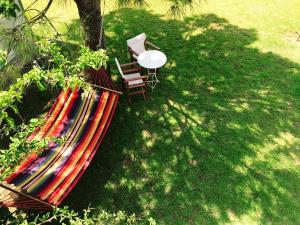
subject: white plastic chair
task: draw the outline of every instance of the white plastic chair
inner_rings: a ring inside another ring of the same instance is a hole
[[[148,45],[147,47],[150,46],[158,50],[160,50],[161,49],[157,46],[153,44],[148,41],[147,41],[145,33],[142,33],[132,38],[127,40],[127,44],[131,57],[132,61],[136,60],[139,54],[140,55],[142,52],[146,51],[146,47],[145,46]]]

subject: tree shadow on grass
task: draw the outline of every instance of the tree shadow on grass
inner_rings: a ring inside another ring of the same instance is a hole
[[[161,82],[153,92],[149,92],[149,99],[145,102],[138,99],[129,107],[123,98],[108,133],[91,165],[65,203],[77,209],[86,208],[90,202],[92,207],[141,213],[148,211],[159,222],[166,224],[219,224],[235,221],[246,224],[250,222],[280,224],[300,224],[300,205],[299,196],[300,185],[299,162],[299,102],[300,66],[271,52],[265,53],[248,46],[259,38],[254,29],[242,29],[213,14],[185,18],[183,21],[170,20],[144,10],[134,9],[119,9],[105,16],[107,43],[111,57],[118,56],[123,63],[128,61],[126,39],[145,31],[151,41],[161,47],[168,57],[168,63],[160,72]]]

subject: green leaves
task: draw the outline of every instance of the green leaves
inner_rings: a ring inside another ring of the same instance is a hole
[[[5,51],[1,49],[0,50],[0,70],[2,70],[7,64],[7,55],[8,55],[7,51]]]
[[[50,61],[54,63],[57,67],[61,69],[69,75],[72,74],[81,72],[88,68],[92,68],[97,70],[102,67],[106,68],[109,59],[105,50],[101,49],[97,51],[94,51],[84,46],[81,46],[80,55],[78,59],[73,63],[66,58],[61,52],[61,48],[54,43],[48,40],[43,40],[38,42],[40,53],[44,56],[50,57]]]
[[[16,83],[10,86],[9,90],[0,92],[0,118],[4,119],[10,126],[13,126],[13,121],[4,111],[10,108],[17,114],[18,110],[15,104],[16,101],[21,101],[26,88],[34,84],[41,91],[43,91],[50,87],[71,88],[80,87],[88,91],[92,89],[78,74],[89,68],[98,69],[107,65],[108,57],[105,50],[93,51],[83,46],[80,51],[81,55],[73,65],[61,52],[61,48],[54,43],[48,40],[43,40],[39,42],[38,41],[39,51],[42,56],[47,56],[50,62],[54,63],[54,68],[44,70],[37,66],[35,66],[28,72],[18,79]],[[1,50],[0,52],[0,64],[1,66]],[[4,57],[4,52],[2,54]]]
[[[92,210],[90,208],[83,210],[83,214],[82,216],[78,213],[66,206],[62,208],[57,207],[52,211],[38,214],[31,217],[26,214],[22,216],[18,216],[15,220],[13,224],[30,225],[37,224],[41,225],[42,224],[59,224],[82,225],[107,224],[115,225],[120,224],[128,225],[143,224],[155,225],[156,223],[154,219],[148,216],[142,215],[139,217],[134,214],[129,215],[122,211],[117,211],[119,212],[113,213],[107,212],[103,210],[98,213],[92,213]],[[0,218],[0,222],[3,222]]]
[[[94,51],[84,46],[81,46],[80,55],[80,56],[77,61],[78,68],[81,70],[83,70],[90,67],[96,70],[100,69],[102,67],[106,68],[108,59],[109,59],[105,50],[101,49],[97,51]]]
[[[12,0],[1,0],[0,3],[0,15],[3,15],[5,17],[12,17],[16,18],[17,15],[16,14],[17,11],[20,11],[20,9],[18,5]]]
[[[14,127],[15,125],[15,124],[14,120],[10,117],[6,116],[8,117],[5,117],[5,121],[7,122],[10,127]]]
[[[72,64],[69,60],[67,60],[63,54],[61,52],[61,48],[53,42],[49,41],[51,40],[44,39],[38,42],[37,42],[39,49],[40,54],[49,58],[49,61],[54,63],[57,69],[58,68],[63,69],[68,66]]]
[[[3,135],[10,135],[12,132],[16,134],[10,138],[11,142],[8,149],[4,150],[1,150],[0,159],[0,170],[1,171],[0,179],[2,179],[9,174],[12,170],[25,156],[34,151],[38,154],[42,151],[40,150],[47,148],[49,142],[53,142],[60,144],[64,142],[64,139],[60,138],[55,138],[49,137],[41,139],[34,139],[29,142],[27,138],[34,130],[37,127],[43,124],[44,120],[35,118],[30,120],[29,124],[16,125],[14,119],[6,112],[10,108],[15,114],[19,113],[16,103],[21,101],[26,90],[30,85],[34,85],[41,91],[43,91],[50,87],[68,88],[69,87],[73,89],[77,87],[83,88],[86,91],[91,91],[92,87],[81,78],[78,74],[89,68],[98,69],[107,65],[108,57],[105,50],[93,51],[85,47],[82,47],[80,52],[81,54],[79,58],[73,63],[66,58],[61,52],[61,48],[54,43],[48,40],[43,40],[38,43],[39,51],[42,56],[46,56],[53,65],[46,70],[43,69],[38,66],[33,66],[33,68],[18,79],[16,83],[10,86],[8,90],[0,92],[0,126],[2,121],[6,123],[0,131]],[[2,51],[3,58],[7,54]],[[1,53],[0,51],[0,66],[1,64]],[[4,59],[2,64],[5,64]]]
[[[138,6],[140,7],[148,4],[146,2],[145,0],[117,0],[118,5],[121,7],[134,6]]]
[[[22,124],[18,126],[14,126],[14,121],[9,117],[4,118],[8,123],[9,127],[6,128],[14,131],[15,135],[11,136],[10,139],[11,142],[8,149],[4,150],[0,150],[1,151],[0,158],[0,169],[1,173],[0,176],[0,180],[3,180],[7,175],[11,173],[15,166],[31,152],[36,152],[36,154],[40,154],[42,151],[40,150],[47,148],[50,142],[54,142],[58,144],[62,144],[65,140],[62,138],[51,137],[41,138],[43,139],[35,138],[30,141],[27,139],[29,135],[30,136],[37,126],[41,126],[45,121],[41,118],[34,118],[30,120],[29,124]]]

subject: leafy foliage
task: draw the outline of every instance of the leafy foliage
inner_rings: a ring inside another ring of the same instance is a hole
[[[92,210],[90,208],[84,209],[82,215],[80,215],[66,206],[62,208],[57,207],[51,212],[35,215],[34,219],[30,219],[28,214],[23,214],[18,213],[11,221],[0,221],[1,222],[9,224],[32,225],[37,225],[54,223],[76,225],[84,225],[105,224],[109,224],[113,225],[120,224],[126,224],[130,225],[139,224],[145,224],[154,225],[156,224],[155,220],[147,215],[137,216],[135,214],[129,215],[122,211],[119,211],[115,213],[110,213],[103,210],[97,214],[91,214]]]
[[[7,61],[7,51],[3,50],[0,49],[0,70],[4,68],[5,65],[6,67]]]
[[[90,49],[83,46],[82,47],[80,51],[81,54],[78,59],[77,63],[78,69],[84,70],[86,67],[90,67],[97,70],[98,68],[102,67],[102,66],[106,68],[108,59],[108,57],[105,50],[102,49],[97,51],[94,51]]]
[[[81,46],[80,55],[74,64],[65,57],[61,52],[61,48],[53,42],[49,41],[50,40],[43,39],[42,41],[38,42],[40,53],[44,56],[51,56],[51,61],[57,66],[61,68],[65,69],[68,74],[74,73],[72,72],[82,71],[87,68],[92,68],[97,70],[98,69],[102,67],[106,68],[107,64],[108,58],[106,51],[103,49],[97,50],[99,51],[94,51],[84,46]]]
[[[83,46],[82,45],[81,52],[82,54],[74,64],[66,58],[61,52],[60,47],[53,42],[45,40],[38,43],[39,49],[42,56],[49,57],[49,62],[54,64],[51,69],[44,69],[37,65],[32,68],[29,72],[25,73],[22,77],[18,79],[16,83],[10,86],[9,90],[0,92],[0,114],[0,118],[5,119],[8,124],[13,125],[12,117],[11,119],[5,110],[6,109],[11,108],[16,113],[18,113],[16,103],[21,101],[26,88],[34,84],[38,87],[39,90],[43,91],[50,87],[70,88],[81,87],[87,90],[91,90],[91,88],[79,74],[84,71],[84,69],[92,67],[92,68],[97,69],[102,67],[106,67],[106,63],[108,60],[105,50],[92,51]],[[50,64],[45,67],[49,68]]]
[[[100,69],[102,66],[106,67],[106,62],[108,58],[104,50],[92,51],[83,46],[81,50],[82,54],[74,64],[66,58],[61,52],[60,47],[54,43],[46,40],[44,40],[38,43],[40,54],[44,57],[48,58],[48,64],[43,67],[48,69],[44,69],[37,64],[28,72],[18,79],[16,83],[10,86],[8,90],[0,92],[0,123],[3,119],[6,123],[2,129],[2,134],[7,136],[14,132],[16,134],[10,138],[11,142],[8,149],[1,151],[0,159],[1,171],[0,179],[2,179],[9,174],[14,167],[27,155],[31,152],[46,148],[50,141],[59,142],[64,141],[59,139],[50,138],[27,140],[27,137],[33,132],[34,128],[43,123],[42,119],[32,119],[28,125],[23,124],[19,125],[16,125],[14,119],[7,113],[8,108],[16,114],[19,114],[17,103],[22,101],[23,96],[26,90],[29,86],[34,85],[42,92],[51,87],[68,88],[82,87],[85,91],[89,91],[93,88],[87,83],[86,83],[83,77],[79,76],[86,68]]]
[[[1,0],[0,3],[0,15],[3,15],[5,17],[12,17],[16,18],[17,15],[16,14],[17,11],[20,11],[20,9],[18,5],[12,0]]]
[[[34,139],[28,142],[28,136],[35,130],[37,126],[41,126],[44,122],[43,118],[36,119],[31,119],[29,125],[22,124],[19,126],[15,126],[14,130],[15,134],[10,137],[11,143],[8,149],[4,150],[0,150],[1,173],[0,180],[4,178],[9,175],[14,166],[19,164],[20,160],[24,159],[28,155],[29,149],[32,153],[34,150],[37,154],[41,153],[41,150],[46,148],[50,142],[57,143],[57,144],[61,143],[65,140],[61,138],[48,137],[41,139]],[[5,126],[3,130],[7,134],[9,134],[11,130],[11,127]]]

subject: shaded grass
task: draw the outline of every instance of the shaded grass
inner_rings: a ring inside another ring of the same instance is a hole
[[[125,43],[126,39],[142,32],[146,32],[152,42],[161,47],[168,57],[168,64],[160,70],[160,83],[145,103],[138,97],[130,107],[126,102],[126,98],[122,97],[114,119],[98,153],[90,166],[64,204],[80,210],[89,206],[110,211],[124,210],[130,213],[149,213],[161,224],[223,224],[227,223],[250,224],[300,224],[300,174],[299,135],[300,65],[292,61],[300,60],[298,44],[286,41],[282,36],[283,31],[300,29],[299,22],[292,23],[297,8],[293,8],[295,1],[288,1],[287,6],[278,11],[279,1],[265,5],[256,1],[249,3],[233,1],[210,1],[201,15],[196,12],[178,20],[173,20],[162,15],[161,7],[156,1],[151,4],[153,11],[142,9],[121,9],[111,11],[105,18],[105,23],[108,48],[111,58],[118,56],[123,63],[129,59]],[[78,18],[68,22],[67,42],[80,43]],[[112,74],[117,74],[116,69],[112,63]],[[290,12],[290,17],[282,17],[286,12]],[[277,9],[278,13],[273,16],[271,12]]]
[[[270,52],[264,53],[250,45],[258,39],[256,29],[243,29],[214,14],[207,14],[200,16],[186,17],[183,21],[167,20],[159,15],[145,10],[131,9],[123,9],[114,11],[106,17],[106,30],[108,47],[112,58],[117,55],[123,62],[128,61],[127,50],[125,44],[127,38],[144,31],[148,34],[150,40],[160,46],[168,57],[168,64],[160,70],[161,82],[146,102],[137,98],[132,106],[128,106],[123,98],[105,140],[91,166],[65,203],[79,210],[88,206],[110,210],[122,209],[129,212],[141,213],[148,212],[162,224],[221,224],[225,223],[264,224],[300,224],[299,183],[299,97],[299,65]]]

